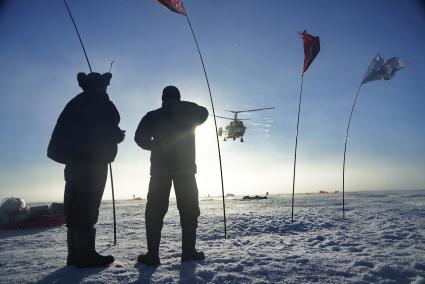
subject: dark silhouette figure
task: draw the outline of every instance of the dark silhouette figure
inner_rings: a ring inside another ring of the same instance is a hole
[[[95,249],[95,241],[96,231],[94,227],[98,219],[100,205],[107,177],[107,164],[114,161],[117,151],[117,144],[124,140],[125,134],[118,126],[120,117],[115,105],[109,99],[106,90],[112,76],[110,72],[102,75],[98,73],[79,73],[77,77],[79,84],[83,91],[69,102],[60,115],[52,135],[48,148],[48,157],[57,162],[65,164],[65,177],[64,210],[67,228],[67,240],[68,250],[67,265],[75,265],[79,267],[94,267],[107,266],[115,260],[112,256],[100,256]]]
[[[173,86],[169,86],[163,89],[162,100],[162,108],[149,112],[142,118],[135,135],[135,141],[141,148],[151,151],[151,164],[149,189],[146,206],[145,217],[148,253],[139,255],[138,262],[152,266],[160,266],[159,249],[163,219],[168,209],[170,190],[173,182],[176,196],[182,230],[182,250],[181,261],[200,260],[205,258],[204,252],[197,252],[195,248],[198,219],[200,212],[198,200],[198,191],[195,176],[196,171],[195,156],[195,127],[205,122],[208,117],[208,109],[191,102],[181,101],[179,90]]]

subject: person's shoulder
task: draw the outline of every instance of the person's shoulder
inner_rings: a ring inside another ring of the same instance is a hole
[[[85,99],[86,96],[85,96],[84,92],[82,92],[78,94],[73,98],[68,102],[70,103],[74,103]]]
[[[162,114],[163,113],[163,109],[161,108],[159,108],[148,112],[146,115],[147,116],[157,116]]]
[[[161,116],[162,111],[161,108],[159,108],[154,110],[153,110],[146,113],[143,118],[144,120],[149,119],[153,119],[158,117]]]
[[[73,98],[66,104],[65,109],[73,108],[74,107],[81,103],[81,102],[85,100],[85,98],[84,93],[80,93]]]

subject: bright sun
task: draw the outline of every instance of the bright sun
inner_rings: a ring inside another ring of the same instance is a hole
[[[215,131],[214,126],[214,122],[212,117],[209,117],[207,121],[203,124],[197,127],[195,131],[196,135],[196,142],[197,152],[201,151],[201,149],[204,150],[211,149],[211,145],[212,147],[216,142]]]

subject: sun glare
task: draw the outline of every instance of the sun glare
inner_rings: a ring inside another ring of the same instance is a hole
[[[216,140],[215,133],[213,118],[209,117],[205,123],[197,127],[195,131],[196,137],[196,143],[197,151],[208,149],[216,144]]]

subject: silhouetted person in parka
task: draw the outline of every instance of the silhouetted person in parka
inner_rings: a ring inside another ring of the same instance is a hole
[[[195,156],[195,127],[205,122],[208,117],[207,109],[194,103],[181,101],[179,90],[173,86],[169,86],[163,89],[162,100],[162,107],[156,110],[147,113],[142,119],[135,134],[135,141],[141,148],[151,151],[151,158],[150,181],[145,214],[145,218],[148,253],[139,255],[138,262],[152,266],[160,266],[159,248],[164,216],[168,209],[170,191],[173,182],[174,186],[182,231],[182,250],[181,261],[200,260],[205,258],[204,253],[195,250],[196,233],[200,212],[198,200],[198,191],[195,176],[196,171]]]
[[[110,72],[102,75],[98,73],[79,73],[77,77],[79,85],[84,91],[69,102],[60,115],[52,135],[48,148],[48,157],[60,163],[65,164],[65,179],[64,208],[67,230],[67,240],[68,250],[67,265],[75,265],[79,267],[97,267],[106,266],[114,261],[113,256],[100,256],[95,249],[95,241],[96,231],[94,227],[98,219],[100,205],[107,177],[107,164],[115,160],[117,152],[117,144],[123,141],[125,136],[123,131],[118,127],[120,116],[115,106],[109,99],[106,90],[112,76]]]

